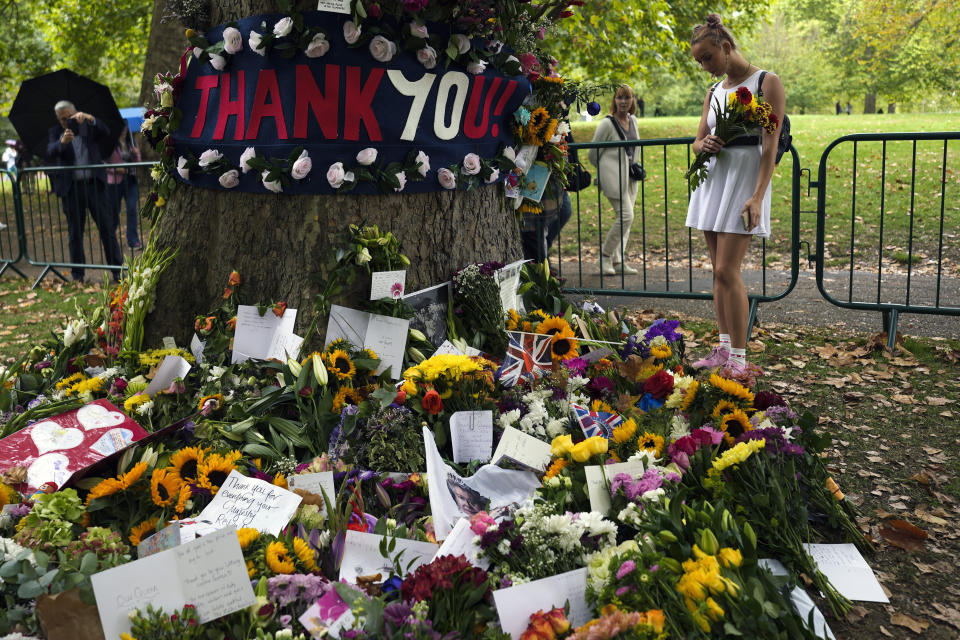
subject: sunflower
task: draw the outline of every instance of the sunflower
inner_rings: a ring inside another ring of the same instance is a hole
[[[121,485],[120,481],[115,478],[108,478],[95,485],[88,494],[85,503],[87,506],[93,500],[115,494],[123,490],[123,486]]]
[[[129,540],[133,546],[138,546],[146,533],[148,537],[155,530],[159,519],[155,517],[144,521],[133,527],[129,536]]]
[[[753,426],[750,421],[745,412],[739,409],[734,409],[733,411],[724,416],[720,423],[720,430],[724,432],[724,439],[731,448],[735,443],[736,438],[749,431],[753,430]]]
[[[12,504],[19,499],[18,494],[15,489],[0,481],[0,507]]]
[[[600,399],[596,399],[591,402],[590,407],[591,410],[597,412],[615,413],[613,408],[607,403]]]
[[[223,404],[224,399],[222,394],[214,394],[205,396],[200,399],[197,406],[197,410],[201,412],[204,408],[204,405],[209,401],[215,402],[215,405],[213,406],[213,410],[220,408]]]
[[[551,354],[553,359],[558,360],[567,360],[575,358],[579,355],[579,346],[572,331],[568,330],[568,332],[563,332],[554,334],[551,341]]]
[[[69,387],[85,378],[83,374],[78,372],[67,377],[56,383],[55,388],[59,390],[62,390]]]
[[[319,571],[319,568],[315,560],[315,552],[306,541],[298,537],[293,537],[293,545],[294,553],[309,571]]]
[[[339,389],[333,399],[332,412],[335,413],[339,413],[348,401],[355,405],[360,403],[362,399],[357,391],[351,387],[346,387],[346,386]]]
[[[170,460],[170,464],[179,478],[183,483],[196,482],[199,466],[203,461],[206,453],[204,449],[199,447],[186,447],[175,452]]]
[[[260,532],[254,528],[239,528],[237,531],[238,538],[241,549],[244,550],[251,544],[259,538]]]
[[[612,433],[614,441],[618,444],[624,443],[632,438],[636,432],[637,428],[636,422],[631,418],[614,428]]]
[[[328,369],[331,373],[335,374],[339,380],[350,380],[356,372],[356,368],[348,353],[340,348],[331,352],[327,355]]]
[[[376,352],[369,348],[365,348],[360,354],[365,358],[373,360],[379,360],[379,357]]]
[[[694,380],[689,387],[680,406],[680,410],[682,413],[686,413],[696,397],[699,387],[699,381]]]
[[[521,214],[528,214],[535,215],[540,213],[543,211],[542,207],[538,204],[531,201],[525,198],[521,204],[517,209],[517,212]]]
[[[267,565],[274,573],[281,574],[292,574],[295,570],[295,566],[294,562],[290,557],[286,545],[280,541],[275,541],[268,544],[265,554]]]
[[[735,403],[725,399],[721,399],[714,408],[711,414],[714,419],[718,421],[731,412],[739,408]]]
[[[175,471],[171,468],[154,469],[151,478],[151,493],[152,499],[155,505],[161,507],[165,507],[173,505],[177,500],[179,496],[181,482]]]
[[[732,397],[744,400],[752,405],[754,398],[753,393],[735,381],[723,378],[716,374],[711,374],[710,381],[711,386]]]
[[[567,465],[569,461],[563,458],[559,458],[553,461],[553,462],[546,472],[544,478],[547,479],[557,476]]]
[[[660,360],[670,358],[672,355],[672,350],[670,345],[654,345],[650,347],[650,354],[656,359]]]
[[[648,432],[646,432],[638,439],[637,443],[638,449],[642,449],[648,451],[652,451],[657,458],[661,457],[664,445],[664,438],[660,435]]]
[[[288,483],[286,478],[283,473],[277,473],[273,479],[272,484],[276,486],[284,489],[288,489]]]
[[[520,326],[521,320],[521,316],[516,310],[512,308],[508,310],[507,315],[506,328],[509,330],[516,330]]]
[[[326,357],[338,350],[349,351],[352,345],[346,340],[342,338],[337,339],[332,341],[325,349],[322,355]]]
[[[570,337],[574,335],[570,326],[562,317],[556,316],[552,316],[543,320],[537,325],[536,332],[542,334],[548,334],[552,336],[558,334],[565,334],[569,333]]]
[[[125,490],[129,488],[139,480],[147,469],[147,462],[140,462],[135,465],[128,472],[117,477],[123,490]]]
[[[232,471],[236,470],[235,460],[231,454],[212,454],[205,457],[204,461],[198,466],[198,473],[197,482],[200,486],[210,490],[214,496]]]
[[[188,500],[192,497],[192,491],[190,485],[185,483],[181,485],[175,509],[176,514],[182,514],[186,508]]]
[[[256,575],[257,571],[253,561],[248,559],[246,562],[246,566],[248,573],[248,577],[252,580]]]

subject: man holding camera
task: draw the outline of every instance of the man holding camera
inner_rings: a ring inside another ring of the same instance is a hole
[[[106,170],[101,168],[78,168],[71,170],[50,172],[49,177],[54,191],[61,199],[68,223],[70,262],[78,265],[86,263],[83,240],[87,208],[89,210],[98,229],[106,263],[110,265],[121,265],[123,258],[116,235],[118,223],[117,215],[106,194]],[[87,113],[77,111],[73,103],[62,99],[54,108],[59,123],[50,128],[46,159],[55,165],[80,167],[103,164],[99,142],[110,135],[108,126],[101,120]],[[85,270],[81,267],[73,267],[71,271],[74,281],[83,281]],[[119,271],[113,271],[113,277],[116,282],[119,278]]]

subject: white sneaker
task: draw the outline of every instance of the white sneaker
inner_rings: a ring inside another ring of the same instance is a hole
[[[611,259],[601,256],[599,263],[599,270],[602,275],[616,275],[617,271],[614,265],[610,260]]]
[[[618,272],[622,271],[622,273],[629,275],[633,275],[638,274],[638,270],[635,268],[624,262],[615,264],[614,267]]]

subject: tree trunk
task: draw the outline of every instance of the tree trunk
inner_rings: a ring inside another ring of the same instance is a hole
[[[872,114],[876,113],[876,93],[866,93],[864,101],[864,114]]]
[[[895,113],[895,103],[890,102],[892,103],[888,103],[887,114],[891,114]]]
[[[163,20],[167,4],[167,0],[154,0],[154,4],[140,93],[140,104],[149,106],[155,101],[154,94],[154,78],[157,73],[177,70],[180,58],[187,45],[184,35],[184,28],[179,21],[172,17]]]

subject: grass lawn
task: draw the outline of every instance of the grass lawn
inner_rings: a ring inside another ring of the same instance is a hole
[[[827,267],[849,267],[852,259],[855,270],[887,269],[905,271],[909,263],[912,268],[935,272],[937,263],[943,264],[945,274],[960,275],[960,243],[955,242],[960,218],[960,141],[947,145],[944,168],[944,142],[906,142],[844,142],[830,152],[823,177],[826,185],[825,213],[825,263]],[[637,199],[632,241],[627,250],[632,259],[687,261],[688,242],[692,238],[692,252],[698,259],[705,255],[705,246],[698,234],[690,235],[684,224],[689,196],[684,174],[689,161],[687,145],[645,146],[642,159],[647,175]],[[793,141],[798,153],[800,169],[810,169],[810,179],[817,181],[822,152],[837,138],[854,133],[960,131],[960,113],[941,114],[845,115],[800,115],[791,117]],[[563,255],[595,260],[598,252],[598,228],[605,232],[614,221],[614,213],[593,185],[573,198],[575,215],[560,238]],[[766,243],[766,265],[786,269],[790,257],[792,158],[785,155],[773,179],[772,237]],[[644,118],[639,123],[640,137],[646,139],[694,136],[699,119],[692,117]],[[800,240],[816,242],[816,188],[807,196],[808,176],[801,175]],[[598,121],[573,123],[573,134],[578,143],[591,141]],[[751,261],[759,265],[759,243],[753,245]],[[587,161],[585,150],[580,158],[595,177],[595,170]],[[942,227],[944,239],[942,250],[938,243]]]

